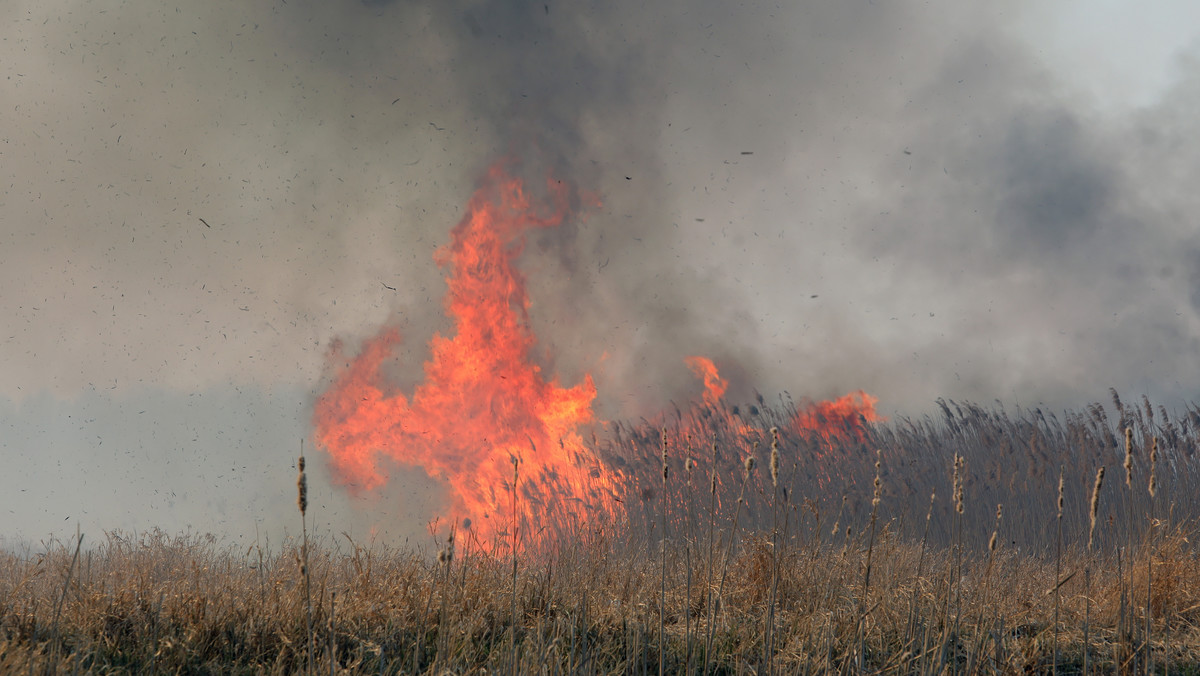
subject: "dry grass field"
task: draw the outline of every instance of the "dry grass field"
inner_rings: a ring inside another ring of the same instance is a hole
[[[764,436],[759,448],[736,448],[727,417],[701,411],[679,416],[670,429],[619,428],[596,452],[621,457],[629,510],[619,520],[559,527],[549,543],[512,548],[505,533],[483,543],[469,530],[440,531],[430,552],[401,551],[332,534],[312,534],[270,547],[234,550],[213,536],[109,533],[0,554],[0,673],[544,673],[548,674],[759,673],[1200,673],[1200,563],[1195,554],[1195,411],[1174,420],[1146,406],[1126,409],[1115,399],[1114,421],[1099,404],[1062,422],[1037,410],[1012,413],[946,403],[943,420],[898,420],[871,426],[859,437]],[[782,407],[755,409],[759,430],[787,417]],[[690,449],[692,438],[714,439],[718,451]],[[1106,467],[1103,485],[1095,491],[1098,467]]]

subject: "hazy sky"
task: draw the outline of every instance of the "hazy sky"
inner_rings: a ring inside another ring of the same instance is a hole
[[[879,396],[885,414],[924,414],[938,397],[1064,408],[1105,398],[1109,387],[1178,407],[1196,398],[1200,380],[1200,155],[1200,6],[1190,2],[959,3],[876,0],[771,4],[697,1],[566,3],[314,0],[236,2],[8,0],[0,10],[0,312],[6,319],[0,339],[0,538],[35,540],[53,532],[190,527],[239,540],[294,530],[293,464],[336,336],[354,343],[391,321],[406,334],[403,375],[416,377],[429,335],[446,326],[441,316],[442,274],[432,262],[485,166],[504,155],[519,158],[531,177],[549,170],[604,200],[587,218],[533,238],[524,260],[546,367],[572,385],[587,370],[596,376],[601,418],[644,415],[699,392],[682,356],[710,355],[733,381],[730,393],[830,397],[861,388]],[[353,501],[329,486],[322,462],[313,462],[313,512],[325,530],[401,537],[436,511],[437,483],[411,476],[374,501]]]

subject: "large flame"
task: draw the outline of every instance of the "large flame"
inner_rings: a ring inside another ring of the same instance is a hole
[[[866,439],[867,423],[883,420],[874,412],[875,398],[859,390],[832,401],[808,402],[778,410],[751,405],[742,410],[725,402],[728,383],[711,359],[697,355],[684,360],[703,383],[703,392],[686,413],[680,411],[669,435],[666,416],[644,428],[612,424],[613,439],[584,445],[580,430],[595,421],[592,406],[597,393],[590,374],[571,388],[545,376],[530,356],[537,342],[530,328],[525,278],[516,267],[527,230],[555,227],[570,215],[568,189],[563,182],[548,180],[546,202],[531,200],[522,183],[499,164],[492,168],[468,205],[466,216],[451,232],[451,242],[435,254],[436,263],[447,270],[446,314],[453,320],[453,333],[431,338],[423,379],[407,396],[384,372],[402,338],[397,327],[386,327],[365,342],[356,357],[345,356],[341,342],[334,342],[330,358],[337,367],[330,388],[318,399],[314,411],[316,443],[328,453],[335,478],[353,491],[372,491],[388,483],[385,461],[420,469],[445,484],[449,501],[442,515],[463,526],[469,519],[472,534],[481,542],[540,542],[608,517],[632,516],[637,508],[628,499],[639,495],[645,505],[662,479],[662,444],[667,443],[671,464],[702,456],[701,447],[709,446],[714,481],[724,487],[727,478],[739,476],[742,457],[761,452],[773,438],[768,429],[775,426],[790,444],[793,466],[830,466],[819,459]]]
[[[593,421],[592,403],[597,393],[590,375],[569,389],[546,377],[529,356],[536,340],[529,327],[526,281],[515,265],[528,229],[555,227],[569,214],[566,187],[558,181],[547,181],[549,212],[540,216],[521,182],[496,165],[470,201],[465,218],[451,231],[452,241],[434,256],[440,266],[448,268],[446,306],[454,325],[453,336],[435,335],[430,343],[431,356],[424,366],[425,379],[409,397],[388,384],[380,370],[401,338],[397,329],[387,328],[368,341],[315,404],[316,442],[329,453],[336,478],[346,485],[369,491],[388,481],[379,461],[381,456],[418,468],[445,482],[449,490],[448,517],[470,520],[474,534],[484,541],[516,525],[526,535],[548,528],[567,528],[595,517],[594,510],[611,513],[615,482],[581,441],[580,427]],[[343,362],[340,344],[334,344],[334,359]],[[514,477],[519,488],[514,500]]]

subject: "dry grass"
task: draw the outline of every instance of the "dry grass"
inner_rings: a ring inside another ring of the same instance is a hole
[[[769,475],[751,473],[754,445],[736,446],[721,432],[722,416],[683,418],[665,441],[660,430],[624,429],[607,453],[623,453],[626,476],[636,489],[640,462],[662,492],[640,504],[619,524],[574,526],[554,552],[511,557],[506,545],[487,555],[469,530],[459,530],[437,557],[309,533],[275,546],[236,551],[211,536],[110,533],[84,543],[53,541],[27,552],[0,552],[0,673],[482,673],[648,674],[661,668],[665,673],[1080,673],[1086,659],[1092,672],[1200,673],[1200,569],[1192,462],[1200,413],[1175,421],[1119,408],[1118,423],[1155,452],[1158,520],[1151,520],[1150,491],[1105,485],[1098,501],[1091,498],[1097,466],[1121,464],[1121,440],[1097,408],[1061,423],[1037,414],[1008,415],[948,404],[945,423],[899,421],[872,429],[871,437],[853,443],[797,438],[773,439]],[[715,439],[712,460],[671,455],[664,462],[703,477],[736,476],[714,494],[707,481],[665,484],[663,449],[690,449],[689,437]],[[805,463],[839,454],[837,483]],[[1150,453],[1140,453],[1125,470],[1148,480]],[[1150,431],[1160,431],[1168,443],[1153,448]],[[763,409],[764,424],[786,417]],[[1066,466],[1062,489],[1052,467]],[[1003,528],[994,506],[1003,501]]]
[[[35,556],[3,555],[0,582],[0,671],[11,673],[143,671],[294,673],[306,668],[307,628],[306,605],[295,562],[300,543],[290,543],[272,555],[223,549],[211,538],[154,533],[135,540],[114,534],[82,556],[71,576],[73,543],[52,543]],[[985,673],[1049,671],[1053,660],[1054,560],[986,550],[967,554],[954,590],[962,609],[951,629],[941,613],[956,556],[949,548],[926,552],[897,538],[886,523],[874,537],[820,545],[791,542],[781,551],[774,607],[776,628],[774,667],[782,673],[837,670],[935,673],[972,666]],[[511,569],[507,561],[472,554],[440,562],[380,547],[345,550],[332,541],[309,543],[317,640],[316,671],[356,672],[411,673],[420,641],[420,672],[510,671]],[[628,543],[594,535],[590,541],[570,545],[549,560],[523,562],[516,587],[520,673],[640,673],[657,669],[661,560],[632,550]],[[744,539],[730,566],[713,635],[710,670],[746,674],[763,666],[763,622],[770,607],[775,556],[767,533]],[[1154,664],[1173,673],[1200,668],[1200,569],[1188,529],[1177,527],[1156,542],[1151,608],[1155,630]],[[677,546],[669,554],[663,619],[668,641],[661,655],[667,672],[682,672],[687,648],[685,616],[705,628],[704,589],[720,581],[700,578],[687,597],[682,553]],[[1091,661],[1094,669],[1111,672],[1118,651],[1122,580],[1114,557],[1101,557],[1092,570]],[[1060,598],[1059,671],[1077,671],[1082,665],[1085,550],[1065,553]],[[1145,588],[1146,546],[1135,555],[1133,588]],[[59,651],[52,644],[53,610],[69,577],[57,628]],[[863,571],[873,548],[870,596]],[[336,592],[336,619],[327,615]],[[915,597],[918,617],[909,618]],[[441,612],[422,612],[433,603]]]

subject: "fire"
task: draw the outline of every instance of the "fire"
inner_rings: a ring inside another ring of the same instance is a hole
[[[836,438],[863,441],[866,423],[886,421],[874,409],[879,399],[861,390],[857,390],[830,401],[804,402],[795,412],[790,421],[791,428],[798,433],[808,435],[815,434],[826,441]],[[697,377],[703,379],[702,403],[710,409],[723,410],[722,400],[728,388],[728,381],[720,376],[718,368],[711,359],[700,356],[685,357],[685,362]],[[751,429],[739,420],[732,421],[730,426],[746,435]]]
[[[875,410],[875,405],[879,399],[859,389],[831,401],[810,402],[798,410],[793,418],[793,423],[796,431],[816,433],[827,441],[835,437],[863,441],[866,423],[885,421]]]
[[[703,394],[703,401],[706,405],[715,406],[723,397],[728,386],[728,382],[720,376],[717,368],[711,359],[700,356],[690,356],[685,358],[685,362],[697,376],[703,380],[705,390]]]
[[[522,538],[547,527],[569,527],[613,511],[614,479],[581,440],[580,428],[594,421],[592,405],[597,393],[590,374],[573,387],[562,387],[556,378],[547,378],[530,357],[537,341],[529,326],[529,300],[523,275],[516,266],[527,230],[558,226],[569,214],[567,189],[561,182],[547,181],[549,212],[541,215],[520,181],[497,164],[469,202],[466,215],[451,233],[451,242],[434,256],[439,266],[448,269],[445,305],[454,327],[452,336],[434,335],[423,379],[409,397],[390,384],[381,371],[401,339],[397,328],[385,328],[337,373],[331,387],[318,399],[314,411],[317,444],[327,451],[337,480],[355,489],[368,491],[385,485],[388,479],[379,462],[382,457],[421,469],[448,485],[448,517],[470,520],[475,536],[484,541],[508,531],[515,523]],[[333,359],[345,362],[340,344],[334,344]],[[519,490],[513,497],[514,459]]]
[[[820,458],[866,440],[869,423],[884,420],[874,412],[877,399],[859,390],[834,400],[771,409],[762,399],[743,410],[724,401],[729,384],[709,357],[689,356],[684,361],[703,383],[703,392],[687,411],[678,411],[674,424],[664,414],[645,426],[609,425],[610,438],[583,443],[582,431],[598,422],[592,409],[597,393],[590,373],[570,388],[545,375],[531,357],[537,343],[529,322],[530,299],[518,263],[529,230],[555,227],[571,216],[569,188],[561,181],[547,180],[545,200],[530,198],[523,183],[498,164],[488,172],[446,245],[433,256],[446,273],[445,309],[454,329],[431,338],[422,380],[409,393],[387,377],[402,335],[397,327],[384,327],[351,357],[337,341],[331,347],[332,382],[314,406],[315,441],[328,455],[335,480],[357,493],[386,487],[389,463],[416,468],[444,483],[449,500],[442,514],[463,527],[469,519],[471,535],[482,543],[541,545],[577,528],[597,526],[608,520],[628,522],[655,502],[655,486],[662,482],[662,444],[667,441],[671,465],[684,465],[684,458],[709,458],[712,475],[723,493],[727,478],[740,476],[745,455],[763,452],[773,426],[783,434],[795,478],[828,472]]]

